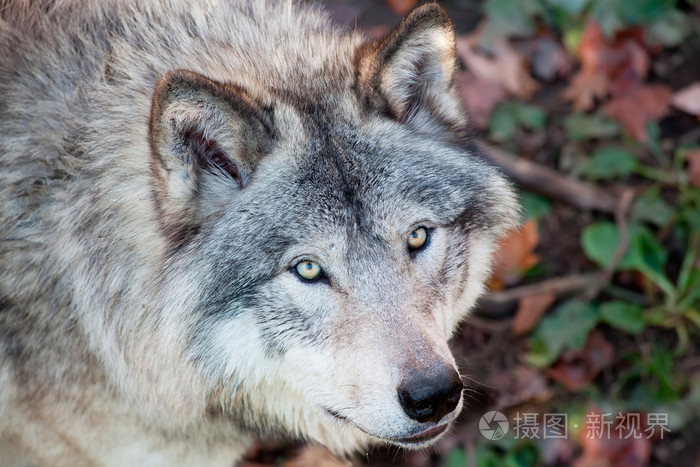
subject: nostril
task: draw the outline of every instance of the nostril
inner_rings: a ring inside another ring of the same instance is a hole
[[[445,415],[455,410],[460,401],[463,387],[458,375],[452,368],[447,368],[433,376],[417,375],[406,381],[397,389],[399,400],[406,414],[412,419],[422,423],[427,422],[437,422]]]

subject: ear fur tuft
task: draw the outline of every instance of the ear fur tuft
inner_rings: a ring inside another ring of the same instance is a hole
[[[460,135],[464,130],[466,120],[455,85],[456,58],[454,29],[452,23],[444,9],[434,3],[424,5],[414,10],[391,32],[380,40],[368,43],[358,49],[356,58],[358,83],[366,103],[372,108],[385,113],[397,120],[408,124],[417,130],[428,133],[440,133],[446,130]]]

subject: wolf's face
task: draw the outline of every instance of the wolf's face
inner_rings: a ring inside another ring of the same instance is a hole
[[[371,438],[406,446],[421,446],[442,434],[461,409],[462,384],[447,343],[457,325],[479,295],[487,275],[494,242],[518,217],[509,185],[463,143],[464,120],[453,87],[454,41],[451,26],[440,8],[432,5],[417,10],[385,39],[356,51],[350,73],[340,73],[331,96],[303,96],[279,90],[254,91],[187,72],[174,72],[163,78],[156,89],[151,124],[155,200],[163,230],[171,246],[164,284],[170,271],[192,271],[165,293],[169,313],[183,322],[176,327],[187,350],[183,356],[198,382],[190,389],[205,396],[208,416],[229,420],[256,433],[287,433],[316,439],[341,452],[356,448]]]

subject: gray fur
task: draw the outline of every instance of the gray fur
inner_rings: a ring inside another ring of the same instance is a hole
[[[230,465],[257,436],[292,436],[321,442],[343,454],[375,441],[407,445],[402,439],[427,429],[403,415],[394,393],[398,380],[439,363],[455,366],[446,341],[482,291],[495,241],[518,221],[512,189],[500,174],[482,161],[468,143],[466,125],[454,85],[454,31],[443,11],[432,4],[418,9],[383,40],[374,42],[331,24],[323,11],[289,2],[221,0],[118,1],[0,1],[0,465]],[[327,271],[322,281],[304,282],[292,269],[298,259],[314,259]],[[414,255],[407,252],[406,236],[419,225],[434,229],[429,246]]]

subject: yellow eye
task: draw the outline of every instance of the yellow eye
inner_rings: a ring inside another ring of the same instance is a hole
[[[317,279],[321,276],[322,270],[320,266],[316,262],[308,260],[303,260],[298,263],[295,268],[298,275],[302,278],[309,281]]]
[[[412,231],[408,239],[408,245],[410,250],[417,250],[425,246],[428,239],[428,232],[425,227],[420,227]]]

